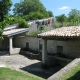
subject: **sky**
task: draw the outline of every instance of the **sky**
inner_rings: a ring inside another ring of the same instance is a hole
[[[80,10],[80,0],[40,0],[46,9],[47,10],[48,10],[52,11],[54,16],[57,16],[63,14],[68,15],[68,14],[71,10],[72,9],[76,9]],[[13,4],[18,3],[21,1],[19,0],[12,0]],[[15,6],[12,6],[12,10],[14,7]],[[9,13],[14,13],[12,11]]]

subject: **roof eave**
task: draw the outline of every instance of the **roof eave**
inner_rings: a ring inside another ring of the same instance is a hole
[[[28,32],[29,32],[29,28],[26,29],[21,31],[20,31],[13,33],[6,35],[1,35],[5,37],[10,37],[21,33]]]
[[[80,39],[80,36],[43,36],[39,35],[41,36],[37,35],[37,38],[40,38],[50,40],[71,40]]]
[[[19,31],[15,33],[10,34],[6,35],[9,37],[22,33],[30,31],[26,29],[26,30]]]

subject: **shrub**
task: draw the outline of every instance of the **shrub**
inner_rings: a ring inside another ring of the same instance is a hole
[[[44,30],[45,26],[43,25],[41,25],[40,29],[41,31]]]
[[[32,31],[28,34],[31,36],[37,36],[38,33],[39,35],[40,31],[39,30],[37,31]]]
[[[57,28],[62,27],[62,24],[59,22],[54,22],[54,27]]]
[[[19,28],[28,28],[29,26],[25,20],[26,19],[21,18],[23,17],[18,16],[12,17],[14,16],[8,16],[5,18],[6,24],[10,25],[14,24],[19,23]]]
[[[29,26],[27,22],[23,19],[22,18],[19,22],[19,28],[29,28]]]

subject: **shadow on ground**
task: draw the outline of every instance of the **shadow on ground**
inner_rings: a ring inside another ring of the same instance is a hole
[[[0,56],[4,56],[9,55],[9,52],[7,51],[0,51]]]
[[[80,80],[80,71],[78,71],[75,75],[67,79],[68,80]]]
[[[61,69],[62,67],[57,65],[57,66],[46,69],[43,69],[42,67],[42,63],[40,62],[38,63],[36,63],[25,67],[21,68],[20,69],[28,72],[32,74],[36,75],[45,79],[49,78],[49,77]]]

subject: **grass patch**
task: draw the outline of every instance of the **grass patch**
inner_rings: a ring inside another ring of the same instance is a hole
[[[72,70],[70,71],[72,72],[70,72],[59,80],[80,80],[80,64]]]
[[[32,75],[21,73],[23,72],[19,72],[15,70],[12,70],[8,68],[0,68],[0,80],[43,80],[39,78]]]

